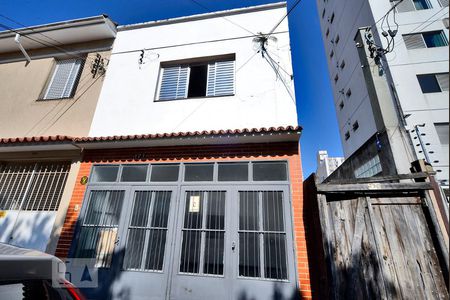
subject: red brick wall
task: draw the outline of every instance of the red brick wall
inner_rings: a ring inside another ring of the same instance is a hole
[[[299,145],[295,142],[289,143],[222,145],[196,146],[164,147],[102,150],[85,151],[68,211],[56,251],[56,255],[63,258],[67,256],[72,239],[74,229],[83,200],[86,186],[80,184],[81,177],[88,176],[93,163],[130,163],[176,162],[244,160],[287,160],[289,164],[293,207],[294,229],[297,251],[297,261],[301,292],[303,297],[311,298],[311,291],[309,269],[303,217],[303,198],[301,161]],[[73,209],[78,205],[78,210]]]

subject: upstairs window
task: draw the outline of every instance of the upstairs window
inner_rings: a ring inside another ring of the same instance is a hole
[[[437,74],[423,74],[417,75],[417,77],[423,93],[434,93],[438,92],[449,91],[449,74],[447,73],[441,73]]]
[[[53,71],[42,99],[55,99],[68,98],[72,97],[75,93],[77,87],[84,61],[83,59],[66,59],[62,60],[57,60]]]
[[[440,5],[443,7],[448,7],[449,5],[449,0],[439,0]]]
[[[449,123],[434,123],[435,128],[437,132],[441,145],[446,146],[450,145],[449,144]]]
[[[201,97],[228,96],[234,95],[235,83],[235,61],[233,57],[228,59],[203,61],[174,65],[162,66],[162,77],[159,90],[158,100],[162,101],[167,100],[171,100]]]
[[[394,0],[393,2],[392,0],[392,5],[398,4],[395,9],[399,12],[407,12],[411,11],[428,9],[432,8],[431,4],[430,4],[429,0],[403,0],[401,3],[400,0]]]
[[[448,41],[443,31],[433,31],[431,32],[427,32],[415,34],[411,34],[403,35],[403,37],[407,49],[411,49],[430,48],[448,46]]]

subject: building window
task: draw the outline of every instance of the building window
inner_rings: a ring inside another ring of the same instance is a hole
[[[347,90],[346,95],[348,99],[351,95],[352,93],[352,92],[350,88],[348,89]]]
[[[438,0],[441,6],[444,7],[448,7],[449,5],[449,0]]]
[[[354,131],[355,131],[359,128],[359,124],[358,121],[355,121],[352,126],[353,130]]]
[[[335,15],[333,12],[329,20],[329,22],[332,24],[334,20]]]
[[[400,2],[400,0],[396,0],[392,1],[392,5],[394,5],[399,4],[396,6],[396,10],[401,13],[402,12],[408,12],[417,10],[421,10],[428,9],[432,8],[431,3],[427,0],[404,0]]]
[[[346,141],[347,140],[350,138],[350,133],[351,132],[347,131],[344,136]]]
[[[337,45],[340,39],[340,37],[338,34],[335,39],[335,44]]]
[[[427,32],[415,34],[402,35],[407,49],[413,49],[430,48],[448,46],[448,41],[443,31],[434,31],[430,32]]]
[[[340,63],[340,68],[343,69],[344,69],[345,65],[345,60],[342,60],[341,65]]]
[[[325,11],[325,7],[322,11],[322,20],[324,18],[326,10]]]
[[[339,78],[338,74],[336,74],[334,78],[334,81],[336,84]]]
[[[447,91],[449,90],[449,74],[447,73],[441,73],[439,74],[423,74],[417,75],[417,77],[423,93],[434,93],[438,92]]]
[[[185,64],[173,65],[162,68],[162,77],[160,85],[158,100],[162,101],[166,100],[185,99],[187,98],[202,97],[227,96],[234,95],[235,81],[234,77],[235,69],[235,63],[234,59],[197,62]]]
[[[331,59],[334,55],[334,51],[332,49],[329,55]]]
[[[342,100],[339,104],[339,108],[341,111],[344,107],[344,103]]]
[[[329,28],[327,28],[326,33],[326,37],[328,37],[330,32]]]
[[[446,146],[450,145],[449,144],[449,123],[434,123],[435,128],[437,132],[441,145]]]
[[[365,178],[374,176],[378,174],[382,171],[381,163],[378,155],[377,155],[359,167],[354,171],[354,174],[356,178]]]
[[[54,99],[69,98],[74,96],[79,80],[82,68],[84,64],[84,59],[66,59],[64,60],[57,60],[51,76],[42,98],[47,100]]]

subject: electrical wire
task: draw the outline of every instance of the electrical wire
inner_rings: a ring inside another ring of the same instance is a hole
[[[277,23],[267,35],[269,36],[270,35],[275,31],[277,27],[281,25],[281,24],[284,20],[296,7],[302,0],[297,0],[291,8],[287,11],[286,15],[283,16],[281,20]]]
[[[256,34],[250,30],[227,18],[219,15],[219,17],[220,17],[232,24],[253,35],[254,36],[256,36]],[[198,6],[202,8],[208,12],[213,14],[218,15],[218,13],[210,10],[210,9],[196,0],[189,0]]]

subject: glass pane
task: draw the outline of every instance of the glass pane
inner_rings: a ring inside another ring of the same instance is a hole
[[[131,226],[135,226],[146,227],[148,223],[148,220],[152,196],[152,192],[148,191],[135,191],[135,197],[133,205],[133,209],[131,221]]]
[[[259,256],[260,258],[259,233],[245,233],[239,233],[239,275],[247,277],[260,277],[260,267]]]
[[[179,165],[152,165],[151,178],[150,180],[153,182],[171,182],[178,181],[179,167]]]
[[[428,2],[428,0],[413,0],[414,5],[417,10],[420,10],[427,9],[431,8],[431,6]]]
[[[149,234],[147,251],[147,255],[145,265],[145,270],[162,270],[163,268],[164,255],[165,251],[166,237],[166,230],[162,229],[157,229],[153,230],[148,230]]]
[[[126,182],[144,182],[146,181],[147,171],[148,166],[146,165],[132,165],[134,166],[129,165],[125,165],[122,169],[121,181]]]
[[[114,182],[117,180],[117,176],[119,167],[117,166],[95,166],[93,169],[92,175],[91,182]]]
[[[264,264],[265,278],[280,279],[287,279],[286,253],[285,243],[286,243],[284,234],[264,234]]]
[[[428,47],[438,47],[447,46],[448,44],[445,35],[440,31],[437,31],[433,32],[428,32],[422,33],[422,35],[424,39],[427,46]]]
[[[248,181],[248,163],[228,163],[226,164],[219,164],[218,167],[218,180],[221,181]]]
[[[449,123],[434,123],[434,125],[436,129],[440,143],[445,146],[448,146],[449,144]]]
[[[224,232],[206,232],[205,236],[206,240],[205,241],[205,250],[204,265],[203,274],[210,274],[223,275],[223,267],[224,261],[223,263],[224,243]]]
[[[151,223],[152,228],[153,227],[165,228],[167,227],[169,212],[170,205],[171,193],[170,191],[160,191],[158,192],[154,192],[155,194],[154,205]]]
[[[129,229],[128,234],[126,247],[126,251],[124,261],[124,269],[141,269],[142,258],[144,251],[145,237],[146,229]]]
[[[213,173],[214,165],[212,164],[191,164],[185,166],[185,181],[212,181],[213,179]]]
[[[95,227],[83,227],[80,232],[80,234],[77,243],[77,250],[75,255],[76,257],[85,258],[95,258],[96,254],[96,248],[99,228]]]
[[[263,221],[263,230],[268,231],[284,231],[283,205],[282,204],[282,192],[270,191],[262,192]]]
[[[191,192],[186,192],[186,201],[184,223],[184,228],[198,229],[202,227],[203,205],[203,200],[204,196],[203,192],[198,192],[195,191]]]
[[[84,224],[98,225],[109,226],[115,226],[118,224],[119,220],[121,206],[124,195],[124,191],[92,191],[90,196],[89,205],[85,217]]]
[[[221,191],[215,191],[211,192],[208,192],[208,200],[206,220],[206,229],[224,229],[225,205],[225,192]]]
[[[180,264],[180,272],[193,273],[199,273],[200,254],[201,238],[201,231],[187,231],[183,231],[183,235],[182,250]]]
[[[417,75],[417,77],[423,93],[428,93],[441,92],[441,89],[436,78],[435,74],[420,74],[422,75]]]
[[[253,165],[253,179],[256,181],[287,181],[287,172],[286,163],[282,162],[263,162],[261,163],[256,161]]]
[[[240,198],[239,205],[240,209],[239,218],[239,230],[258,230],[259,228],[258,221],[259,223],[259,205],[258,192],[250,192],[244,191],[246,192],[239,192]]]
[[[99,228],[98,235],[98,241],[96,249],[96,262],[95,267],[109,267],[111,264],[112,256],[117,235],[117,228],[108,228],[110,229]]]

